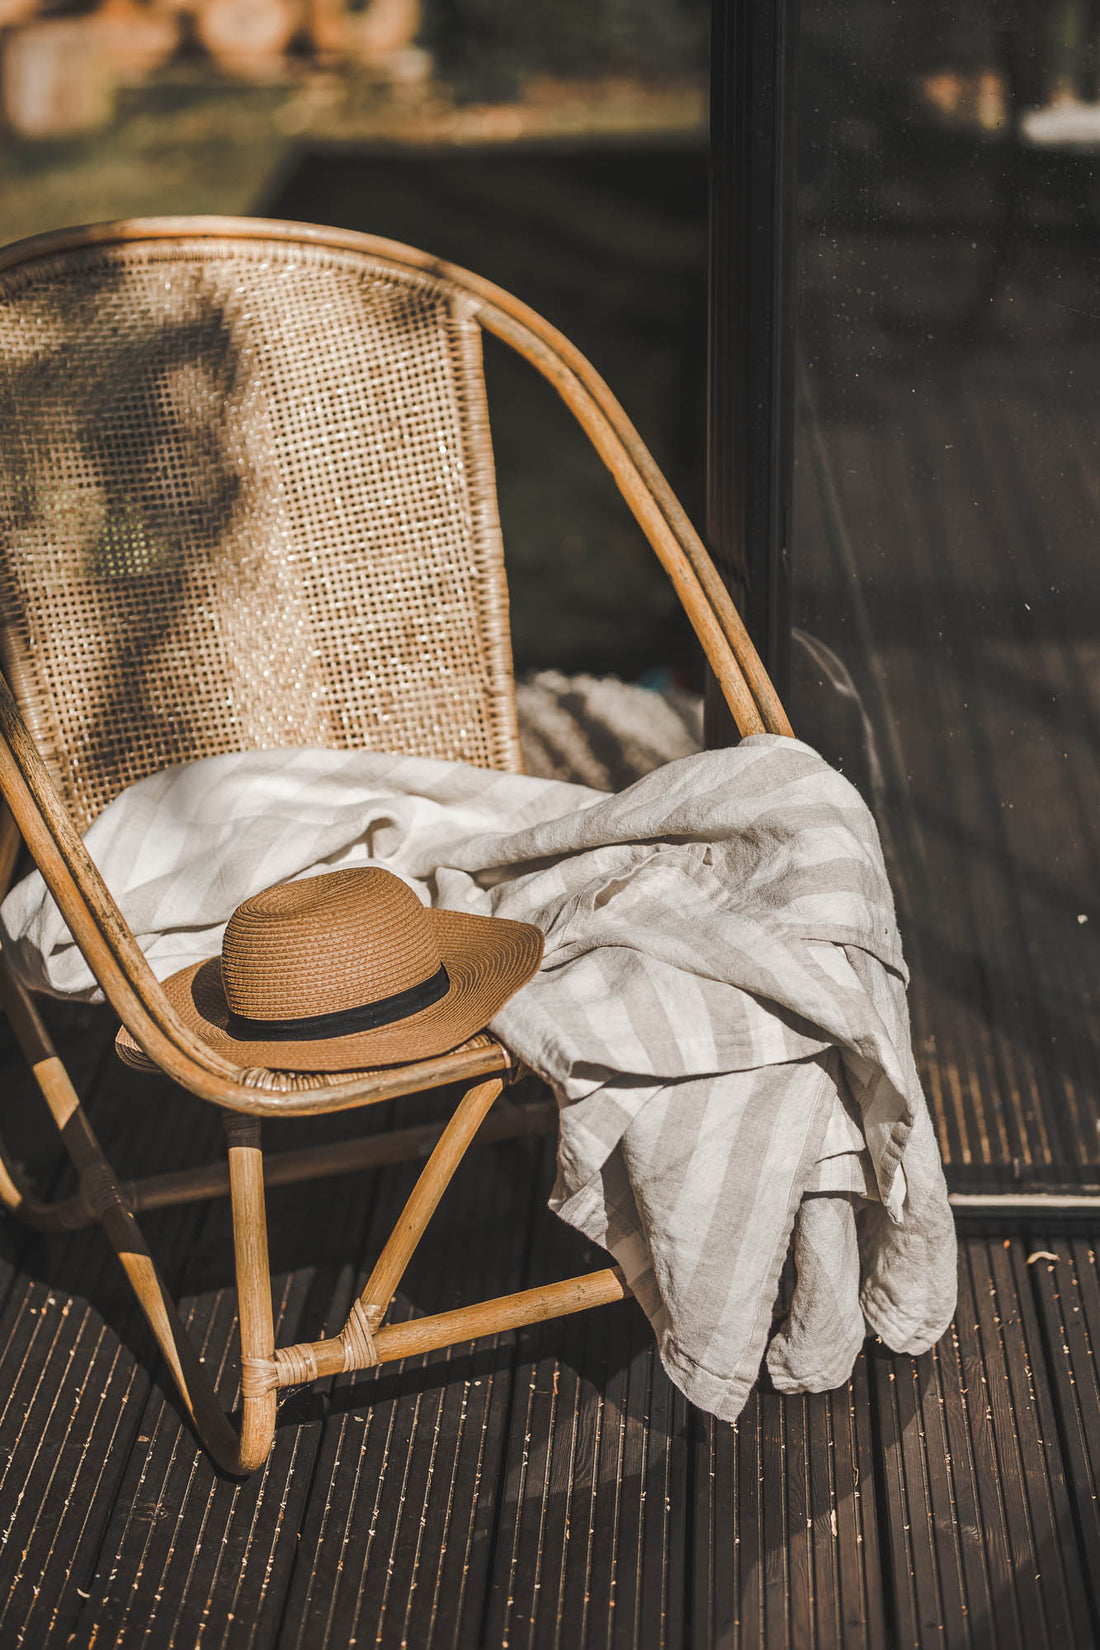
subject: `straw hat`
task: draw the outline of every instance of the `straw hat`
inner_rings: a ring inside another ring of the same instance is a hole
[[[539,968],[544,936],[531,924],[425,907],[402,879],[382,868],[342,870],[269,888],[239,905],[225,929],[221,956],[184,969],[163,984],[167,996],[188,1027],[215,1050],[241,1065],[305,1071],[333,1071],[402,1063],[447,1052],[477,1033]]]

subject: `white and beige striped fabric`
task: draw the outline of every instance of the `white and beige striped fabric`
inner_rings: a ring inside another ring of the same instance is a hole
[[[127,790],[91,825],[85,841],[159,977],[218,951],[224,922],[242,899],[275,882],[374,860],[399,873],[429,902],[535,922],[547,935],[543,968],[492,1024],[505,1043],[553,1086],[561,1107],[558,1174],[551,1207],[617,1259],[654,1328],[666,1370],[692,1401],[728,1420],[736,1417],[765,1357],[781,1390],[821,1390],[845,1379],[868,1328],[897,1350],[924,1351],[944,1332],[955,1306],[955,1239],[937,1147],[911,1054],[902,954],[874,822],[855,790],[804,744],[764,734],[733,748],[675,759],[615,795],[549,778],[508,775],[432,760],[316,750],[257,751],[218,757],[151,777]],[[31,985],[91,999],[95,984],[36,873],[13,890],[2,907],[3,942]],[[789,1309],[776,1321],[779,1278],[792,1241],[798,1275]]]

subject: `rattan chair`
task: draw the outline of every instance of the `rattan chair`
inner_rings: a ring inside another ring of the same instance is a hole
[[[47,1232],[100,1224],[116,1249],[203,1442],[223,1469],[240,1475],[262,1464],[272,1444],[278,1389],[610,1302],[627,1292],[614,1268],[402,1324],[383,1318],[418,1239],[474,1133],[496,1138],[555,1127],[553,1106],[492,1106],[515,1064],[488,1033],[444,1056],[398,1068],[318,1076],[234,1067],[193,1037],[175,1015],[83,846],[80,832],[123,787],[169,764],[250,748],[292,745],[385,749],[520,770],[503,561],[481,360],[482,329],[519,351],[559,392],[600,454],[673,582],[742,733],[790,728],[721,580],[664,480],[606,385],[561,335],[501,289],[423,253],[369,236],[280,222],[199,218],[119,222],[39,237],[0,251],[0,782],[7,809],[0,838],[0,893],[10,880],[21,840],[27,844],[107,998],[151,1065],[223,1111],[229,1163],[121,1184],[112,1172],[30,997],[0,957],[2,1003],[78,1174],[78,1195],[52,1204],[36,1199],[0,1152],[0,1197],[10,1213]],[[435,1137],[434,1150],[340,1335],[275,1348],[263,1186],[421,1154]],[[135,1222],[138,1211],[229,1193],[232,1203],[242,1354],[240,1428],[227,1419]],[[467,1091],[443,1129],[409,1128],[344,1144],[261,1157],[260,1120],[355,1108],[459,1081]]]

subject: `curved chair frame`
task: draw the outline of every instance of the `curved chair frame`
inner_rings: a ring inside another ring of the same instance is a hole
[[[223,1470],[242,1475],[264,1462],[273,1441],[277,1392],[282,1387],[457,1343],[621,1298],[630,1291],[616,1267],[400,1325],[380,1325],[419,1237],[476,1131],[487,1139],[554,1130],[556,1107],[513,1106],[484,1121],[514,1066],[506,1049],[486,1034],[453,1053],[308,1089],[275,1073],[243,1072],[194,1037],[175,1013],[96,869],[36,748],[7,679],[0,675],[0,787],[8,810],[0,829],[0,893],[10,881],[20,840],[25,842],[118,1018],[158,1068],[193,1094],[223,1108],[229,1163],[121,1185],[111,1170],[31,999],[0,957],[0,998],[77,1171],[80,1194],[62,1203],[36,1201],[0,1151],[0,1203],[38,1230],[62,1231],[98,1222],[116,1249],[202,1440]],[[415,249],[363,234],[274,221],[209,217],[124,221],[34,237],[0,251],[0,273],[37,259],[96,246],[202,237],[303,244],[362,253],[398,269],[429,274],[472,300],[478,323],[526,358],[557,391],[597,450],[674,585],[741,734],[792,729],[720,576],[670,488],[610,389],[581,354],[535,312],[493,284]],[[274,1185],[420,1154],[434,1137],[436,1146],[340,1336],[275,1349],[264,1205],[264,1179]],[[136,1225],[137,1211],[228,1193],[232,1201],[242,1347],[240,1434],[226,1417]],[[471,1084],[444,1129],[411,1128],[338,1146],[261,1157],[260,1118],[348,1110],[458,1081]]]

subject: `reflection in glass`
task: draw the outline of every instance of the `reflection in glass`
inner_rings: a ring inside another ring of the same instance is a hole
[[[1100,13],[1086,0],[1041,7],[847,4],[806,0],[800,94],[800,271],[794,553],[796,636],[793,719],[873,795],[891,854],[911,963],[918,1049],[956,1184],[1097,1181],[1097,725],[1100,678],[1096,560],[1100,506],[1100,248],[1100,107],[1096,71]]]

